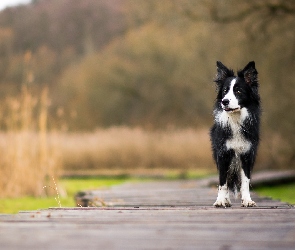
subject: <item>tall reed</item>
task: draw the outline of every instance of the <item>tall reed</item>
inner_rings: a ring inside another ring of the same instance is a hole
[[[19,98],[8,97],[3,105],[2,110],[2,122],[4,129],[0,134],[0,197],[14,197],[26,195],[39,196],[45,195],[51,190],[42,188],[50,183],[52,176],[57,176],[58,162],[58,157],[54,150],[48,143],[47,117],[48,109],[48,89],[44,88],[41,92],[40,96],[33,95],[27,86],[23,86]]]

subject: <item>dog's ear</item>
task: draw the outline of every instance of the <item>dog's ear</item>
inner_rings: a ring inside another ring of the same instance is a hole
[[[216,77],[214,81],[218,86],[222,84],[225,79],[229,77],[233,77],[234,75],[234,73],[232,69],[229,69],[219,61],[217,61],[217,73]]]
[[[238,72],[238,76],[244,78],[246,83],[250,85],[251,87],[253,86],[257,86],[258,84],[258,73],[255,67],[255,63],[253,60],[246,65],[244,69]]]

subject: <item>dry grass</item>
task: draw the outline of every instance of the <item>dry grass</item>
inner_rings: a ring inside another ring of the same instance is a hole
[[[207,130],[196,130],[192,129],[157,131],[148,131],[140,128],[114,127],[107,129],[101,129],[91,133],[77,133],[51,132],[47,131],[48,97],[48,92],[46,88],[38,97],[29,92],[27,87],[23,87],[20,98],[7,98],[0,111],[2,125],[5,129],[0,134],[0,179],[1,197],[16,197],[25,195],[40,196],[56,192],[52,178],[57,179],[61,169],[65,171],[80,171],[95,170],[101,172],[110,171],[132,172],[140,170],[145,171],[161,171],[165,169],[186,171],[209,168],[213,166],[211,156],[209,139]],[[50,185],[54,188],[43,188]]]
[[[192,129],[157,131],[148,131],[140,128],[114,127],[107,129],[101,129],[91,133],[77,133],[51,132],[47,131],[48,95],[47,88],[37,98],[24,86],[19,98],[8,98],[5,103],[1,106],[2,124],[5,128],[0,134],[0,179],[1,197],[17,197],[26,195],[41,196],[56,192],[53,181],[53,176],[56,180],[62,168],[65,172],[72,171],[80,171],[95,170],[101,173],[106,171],[121,171],[121,173],[140,171],[161,171],[165,169],[186,171],[209,168],[213,166],[211,156],[209,139],[207,130],[196,130]],[[50,185],[54,188],[43,188]]]
[[[181,169],[183,170],[212,168],[213,163],[212,161],[209,138],[207,129],[203,130],[185,129],[181,130],[161,131],[147,131],[140,128],[116,127],[99,130],[93,133],[76,133],[66,134],[64,133],[52,135],[54,137],[52,141],[55,145],[53,147],[58,149],[61,154],[61,159],[64,170],[87,170],[91,169],[95,170],[134,169]]]
[[[42,188],[50,182],[52,177],[56,176],[58,163],[55,151],[49,144],[48,140],[47,121],[47,106],[48,102],[47,93],[47,89],[44,89],[40,97],[35,97],[30,93],[26,87],[23,87],[22,92],[19,98],[8,98],[2,107],[1,114],[6,131],[0,133],[0,181],[1,197],[16,197],[26,195],[39,196],[44,195],[52,190]]]

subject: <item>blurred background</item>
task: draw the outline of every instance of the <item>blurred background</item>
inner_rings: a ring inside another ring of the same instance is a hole
[[[0,12],[0,180],[1,196],[44,195],[44,185],[53,177],[75,174],[161,173],[174,170],[181,173],[203,170],[216,171],[212,159],[208,132],[213,121],[212,110],[216,93],[213,81],[216,73],[216,61],[219,60],[234,70],[241,69],[250,61],[254,60],[258,69],[263,110],[262,125],[262,137],[255,171],[263,169],[294,169],[295,157],[295,0],[241,1],[183,0],[33,0],[20,2],[7,1]]]

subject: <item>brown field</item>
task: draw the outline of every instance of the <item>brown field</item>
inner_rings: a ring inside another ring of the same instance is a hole
[[[107,129],[102,129],[92,133],[41,133],[24,131],[4,133],[0,133],[0,149],[2,157],[0,159],[2,196],[18,196],[26,194],[38,196],[46,195],[43,187],[52,181],[52,177],[57,177],[61,174],[93,173],[98,174],[159,174],[170,171],[209,170],[213,168],[208,134],[208,130],[200,130],[188,129],[168,131],[146,131],[140,128],[114,127]]]
[[[211,155],[209,138],[207,129],[197,130],[191,129],[159,131],[147,131],[140,128],[116,127],[98,130],[92,133],[75,133],[67,134],[63,133],[50,135],[53,137],[52,143],[54,148],[58,149],[64,170],[93,170],[146,169],[154,169],[158,168],[171,169],[191,169],[212,167]]]
[[[0,185],[2,197],[15,197],[25,195],[41,196],[51,192],[55,192],[52,178],[56,179],[62,174],[92,173],[101,174],[152,174],[156,174],[176,170],[184,172],[191,170],[200,170],[209,169],[214,166],[211,158],[210,145],[207,129],[157,130],[153,131],[145,130],[141,128],[113,127],[106,129],[99,129],[94,132],[83,133],[53,132],[48,131],[47,125],[48,121],[48,108],[49,102],[47,89],[43,89],[40,96],[34,96],[27,86],[23,86],[21,94],[18,98],[7,98],[0,111],[2,125],[5,129],[0,134]],[[53,185],[52,189],[43,187]]]

